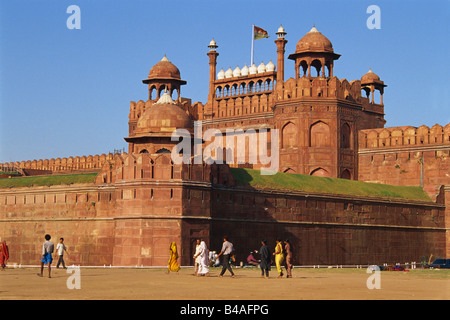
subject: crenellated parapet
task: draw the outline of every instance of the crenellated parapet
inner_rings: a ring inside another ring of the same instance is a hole
[[[354,80],[350,82],[346,79],[339,79],[335,76],[331,78],[317,77],[302,77],[297,79],[291,78],[285,81],[285,82],[277,91],[277,99],[280,100],[292,99],[311,98],[330,98],[346,100],[358,103],[358,104],[369,105],[369,100],[367,97],[363,97],[361,93],[362,89],[360,80]]]
[[[220,184],[229,186],[234,184],[234,181],[227,165],[208,165],[204,162],[200,164],[194,164],[194,158],[191,159],[191,164],[175,164],[171,158],[171,154],[150,154],[146,153],[136,154],[131,154],[123,153],[121,154],[115,154],[113,158],[104,163],[101,170],[96,178],[95,184],[105,184],[136,183],[148,181],[189,181],[194,182]]]
[[[0,164],[0,166],[11,167],[23,169],[38,170],[56,172],[79,171],[99,171],[103,165],[105,163],[115,156],[111,153],[107,154],[70,157],[32,160],[17,162],[12,162]]]
[[[395,147],[407,147],[431,145],[450,145],[450,123],[443,127],[443,126],[436,124],[430,128],[430,127],[423,125],[419,127],[408,126],[361,130],[359,133],[359,149],[371,149]]]

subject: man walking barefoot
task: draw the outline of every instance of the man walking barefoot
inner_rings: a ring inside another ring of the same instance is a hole
[[[44,264],[48,264],[48,275],[50,279],[51,277],[51,264],[53,259],[52,258],[52,254],[54,250],[54,246],[53,242],[50,241],[51,237],[48,233],[45,236],[45,240],[46,240],[43,244],[42,250],[41,265],[41,270],[40,274],[37,275],[43,278],[43,274]]]

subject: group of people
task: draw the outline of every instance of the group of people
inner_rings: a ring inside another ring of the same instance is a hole
[[[269,272],[271,269],[272,259],[273,257],[278,274],[278,278],[284,277],[283,266],[285,266],[287,279],[292,277],[293,257],[293,249],[288,239],[285,240],[277,239],[274,251],[272,255],[265,239],[262,240],[260,249],[251,252],[249,257],[247,263],[255,266],[260,265],[261,273],[261,277],[269,278]],[[199,276],[209,276],[209,269],[212,264],[211,260],[212,256],[208,249],[205,241],[198,239],[196,245],[195,253],[193,256],[195,268],[194,269],[194,275]],[[222,278],[226,271],[230,271],[231,277],[236,277],[231,267],[231,263],[235,261],[235,252],[233,244],[229,241],[227,236],[224,235],[222,249],[216,257],[216,259],[223,255],[222,269],[219,276]],[[178,272],[180,268],[177,261],[178,255],[176,243],[172,242],[170,245],[170,255],[167,272]],[[256,260],[252,254],[259,253],[260,257],[260,261]],[[213,265],[217,265],[216,261]]]
[[[282,241],[281,239],[277,239],[275,249],[273,254],[270,253],[270,249],[267,245],[267,240],[261,240],[261,249],[252,251],[247,258],[247,265],[257,266],[259,265],[261,269],[261,277],[269,278],[269,272],[271,268],[272,261],[274,260],[275,264],[278,274],[278,278],[282,278],[284,274],[283,271],[283,266],[285,266],[287,274],[286,277],[291,279],[292,275],[293,259],[292,248],[290,243],[288,239]],[[260,255],[260,261],[256,260],[254,255],[255,253]]]
[[[195,253],[193,257],[195,262],[195,266],[194,275],[199,276],[209,276],[209,269],[212,261],[211,260],[212,256],[206,245],[205,241],[198,239],[197,241]],[[224,273],[228,270],[231,274],[231,277],[235,277],[235,276],[230,264],[231,261],[235,262],[234,253],[234,248],[232,243],[228,241],[227,236],[223,238],[224,241],[222,246],[222,250],[215,256],[216,262],[213,263],[213,265],[217,265],[217,261],[221,255],[223,258],[222,270],[219,277],[223,277]],[[168,268],[167,273],[174,272],[178,272],[180,268],[177,261],[178,257],[177,247],[175,242],[171,242],[170,247],[170,256],[168,264]]]
[[[41,265],[41,272],[37,275],[42,277],[43,273],[44,265],[48,265],[48,275],[51,279],[51,265],[53,261],[52,255],[54,251],[54,245],[49,234],[44,235],[45,241],[42,246]],[[63,268],[66,269],[65,264],[63,257],[65,251],[67,253],[66,247],[64,243],[64,238],[60,238],[58,243],[56,247],[56,253],[58,258],[57,269],[62,264]],[[0,265],[3,271],[6,266],[6,262],[9,258],[9,248],[4,240],[0,245]]]
[[[51,278],[51,265],[53,261],[52,255],[54,251],[54,244],[51,240],[51,236],[48,234],[44,235],[45,241],[42,246],[41,267],[41,272],[37,275],[43,278],[44,265],[48,265],[48,277]],[[62,264],[63,268],[66,269],[65,263],[63,258],[64,252],[68,252],[64,243],[64,238],[60,238],[58,243],[56,247],[56,251],[58,259],[56,268],[59,268],[60,264]]]

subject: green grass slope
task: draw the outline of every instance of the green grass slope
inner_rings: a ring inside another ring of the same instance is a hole
[[[320,177],[306,175],[283,173],[277,173],[273,175],[261,175],[259,170],[240,168],[231,168],[231,172],[236,182],[237,186],[265,189],[273,189],[287,191],[298,191],[339,195],[389,198],[403,200],[410,200],[431,202],[432,201],[428,194],[420,187],[408,186],[398,186],[357,181],[344,179]]]
[[[27,177],[18,177],[6,178],[0,179],[0,188],[15,188],[26,187],[41,186],[64,185],[94,183],[97,173],[88,173],[84,174],[60,175],[33,176]]]

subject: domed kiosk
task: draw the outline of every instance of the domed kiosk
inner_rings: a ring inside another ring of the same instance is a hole
[[[387,87],[377,74],[375,74],[369,67],[369,71],[366,74],[361,77],[361,89],[365,91],[367,97],[368,99],[370,95],[370,102],[375,104],[374,100],[374,96],[375,90],[378,90],[380,94],[380,102],[379,104],[383,105],[383,98],[384,88]]]
[[[295,61],[295,76],[297,80],[300,76],[315,77],[311,71],[311,67],[315,68],[317,72],[317,77],[333,77],[333,68],[334,60],[339,59],[340,55],[335,53],[331,41],[314,27],[309,32],[298,41],[295,53],[291,54],[288,58]],[[328,68],[328,75],[326,75],[326,68]]]
[[[161,93],[167,88],[170,96],[172,97],[173,91],[177,90],[177,99],[181,98],[180,97],[180,87],[188,82],[181,79],[180,70],[165,56],[156,64],[152,67],[149,73],[148,78],[141,81],[148,85],[149,91],[149,99],[153,100],[152,94],[154,89],[156,92],[156,99],[159,99],[161,97]]]

